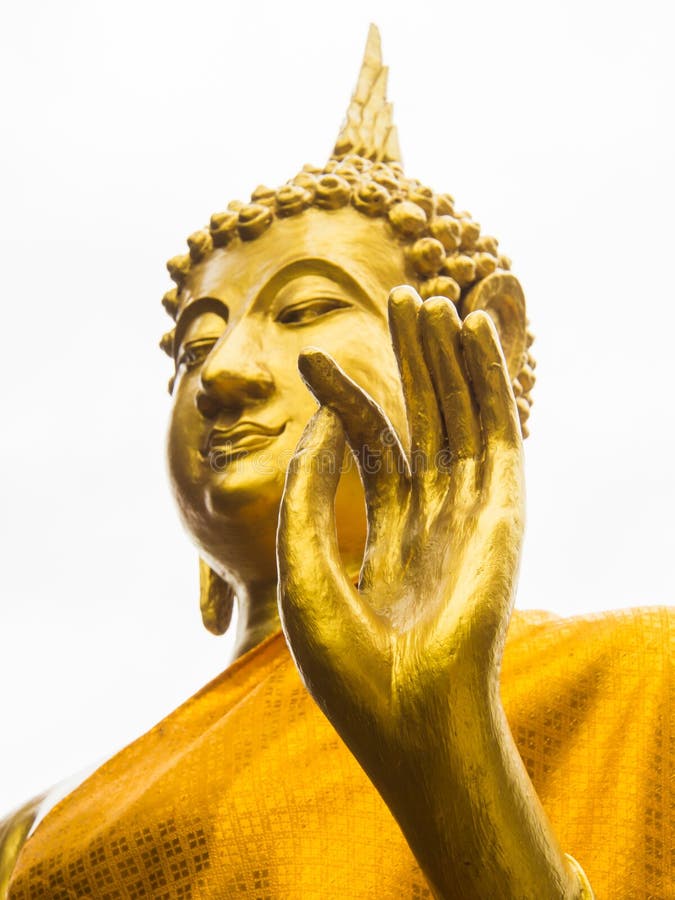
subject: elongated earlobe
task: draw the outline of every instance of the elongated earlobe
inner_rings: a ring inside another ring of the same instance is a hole
[[[204,560],[200,558],[199,563],[200,593],[200,607],[204,626],[213,634],[222,635],[227,631],[231,620],[235,596],[234,592],[230,585],[217,575]]]

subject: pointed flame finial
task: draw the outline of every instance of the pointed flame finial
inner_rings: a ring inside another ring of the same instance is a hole
[[[386,100],[388,68],[382,65],[381,39],[378,27],[371,23],[369,30],[362,64],[357,84],[347,111],[346,118],[333,150],[332,158],[340,159],[349,154],[356,154],[369,160],[381,162],[401,162],[397,132],[392,120],[392,104]]]

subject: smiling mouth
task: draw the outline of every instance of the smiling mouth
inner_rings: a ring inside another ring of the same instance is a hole
[[[285,430],[286,423],[276,427],[269,427],[258,423],[248,422],[241,422],[230,428],[213,428],[209,435],[205,450],[201,454],[207,458],[212,466],[216,463],[219,469],[231,462],[262,448],[271,442]]]

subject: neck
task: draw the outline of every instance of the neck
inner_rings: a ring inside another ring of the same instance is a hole
[[[277,583],[274,579],[261,584],[247,585],[243,591],[238,591],[238,606],[237,629],[234,651],[234,660],[238,658],[281,628],[278,611],[277,598]]]

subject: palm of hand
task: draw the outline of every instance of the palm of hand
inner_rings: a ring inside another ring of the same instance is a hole
[[[422,304],[412,289],[398,288],[390,295],[390,328],[401,375],[412,446],[408,457],[382,410],[323,353],[309,350],[299,361],[304,378],[321,405],[306,430],[289,469],[280,518],[278,542],[280,614],[292,654],[310,692],[376,784],[386,781],[386,771],[403,753],[449,734],[453,709],[472,715],[461,696],[487,702],[496,685],[503,642],[512,606],[522,533],[522,456],[519,424],[508,374],[494,329],[486,313],[472,313],[462,324],[452,304],[440,297]],[[368,539],[358,587],[352,585],[342,567],[337,546],[333,505],[345,437],[359,462],[368,510]]]

